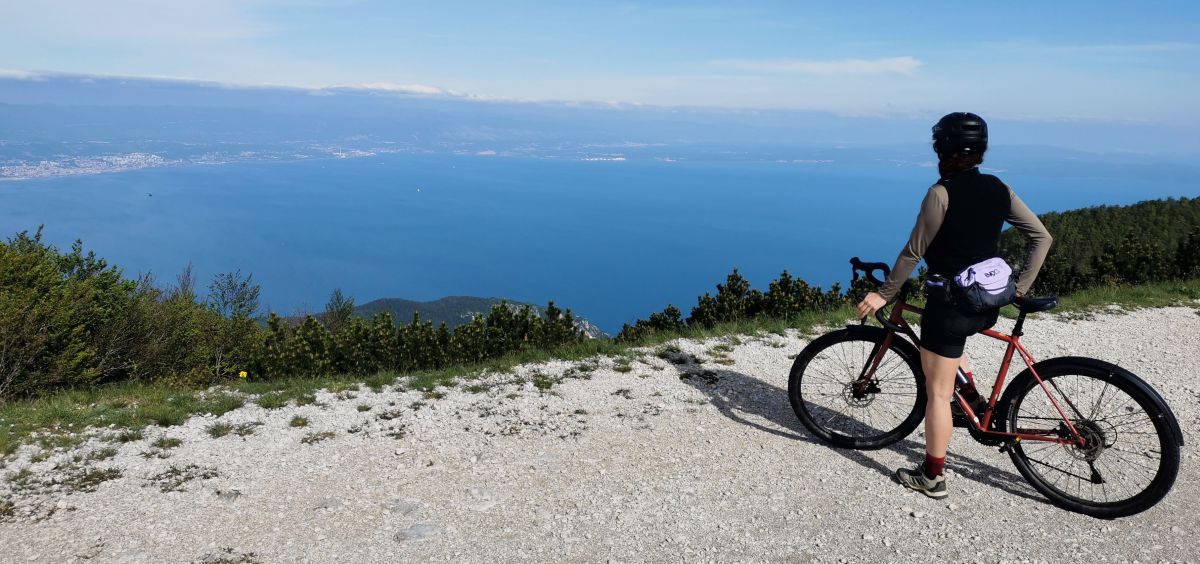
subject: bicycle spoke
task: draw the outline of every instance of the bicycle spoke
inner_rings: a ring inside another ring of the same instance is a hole
[[[1111,385],[1110,383],[1106,381],[1105,385],[1096,401],[1093,405],[1092,409],[1088,416],[1088,419],[1096,420],[1096,413],[1100,406],[1103,401],[1105,393],[1106,393]]]
[[[1039,464],[1063,474],[1069,476],[1074,477],[1080,480],[1090,479],[1088,478],[1084,478],[1076,474],[1069,472],[1058,467],[1050,464],[1044,461],[1026,456],[1027,460]]]
[[[1021,445],[1020,455],[1043,486],[1069,499],[1084,503],[1108,506],[1132,499],[1150,488],[1164,462],[1163,440],[1154,418],[1138,395],[1110,373],[1091,374],[1077,373],[1044,374],[1045,389],[1034,384],[1014,406],[1014,412],[1009,414],[1010,431],[1064,436],[1067,423],[1049,400],[1052,396],[1068,416],[1080,442],[1061,443],[1051,442],[1035,445],[1030,440]]]
[[[846,335],[817,350],[804,364],[802,383],[798,393],[812,427],[858,441],[871,442],[888,436],[911,419],[921,395],[917,388],[912,361],[894,348],[879,349],[881,341]]]

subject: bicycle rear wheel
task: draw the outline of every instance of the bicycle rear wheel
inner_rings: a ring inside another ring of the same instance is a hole
[[[1080,446],[1028,440],[1014,444],[1009,454],[1019,472],[1041,493],[1061,508],[1102,518],[1116,518],[1135,514],[1150,508],[1164,498],[1174,484],[1179,469],[1181,437],[1173,413],[1156,392],[1130,372],[1103,361],[1083,358],[1061,358],[1035,364],[1037,372],[1086,443]],[[1070,431],[1030,371],[1026,370],[1013,381],[1001,400],[1010,431],[1061,437],[1071,437]]]
[[[882,345],[887,332],[877,327],[853,326],[826,334],[810,343],[795,359],[789,379],[789,399],[798,418],[813,434],[836,446],[860,449],[878,449],[899,441],[911,433],[923,418],[926,398],[918,351],[905,339],[895,336],[872,377],[865,380],[860,378]]]

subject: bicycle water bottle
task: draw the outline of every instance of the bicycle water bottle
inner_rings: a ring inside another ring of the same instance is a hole
[[[967,373],[959,366],[956,373],[956,386],[964,400],[970,405],[977,415],[983,406],[983,401],[977,390],[972,376]]]

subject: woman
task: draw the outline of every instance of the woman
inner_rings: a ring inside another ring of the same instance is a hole
[[[982,118],[972,113],[959,112],[946,115],[933,128],[933,147],[939,158],[940,181],[928,190],[909,240],[897,259],[888,279],[878,292],[869,293],[857,307],[860,316],[869,316],[894,298],[919,261],[924,257],[930,275],[940,275],[950,280],[969,266],[997,255],[1001,230],[1006,220],[1029,240],[1029,251],[1017,282],[1017,296],[1023,295],[1029,291],[1052,243],[1052,238],[1040,221],[1008,186],[992,175],[981,174],[978,169],[987,147],[987,126]],[[927,400],[925,420],[926,442],[926,459],[916,470],[898,469],[895,477],[905,486],[935,498],[945,498],[948,494],[943,474],[946,453],[953,429],[951,405],[957,368],[962,362],[965,369],[964,348],[967,337],[995,325],[999,310],[976,314],[964,313],[935,292],[929,294],[921,322],[920,355],[926,382]]]

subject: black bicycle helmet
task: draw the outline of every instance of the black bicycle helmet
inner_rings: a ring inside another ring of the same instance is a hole
[[[986,122],[979,115],[968,112],[956,112],[945,115],[932,127],[932,135],[935,151],[940,155],[968,152],[983,153],[987,148],[988,135]]]

